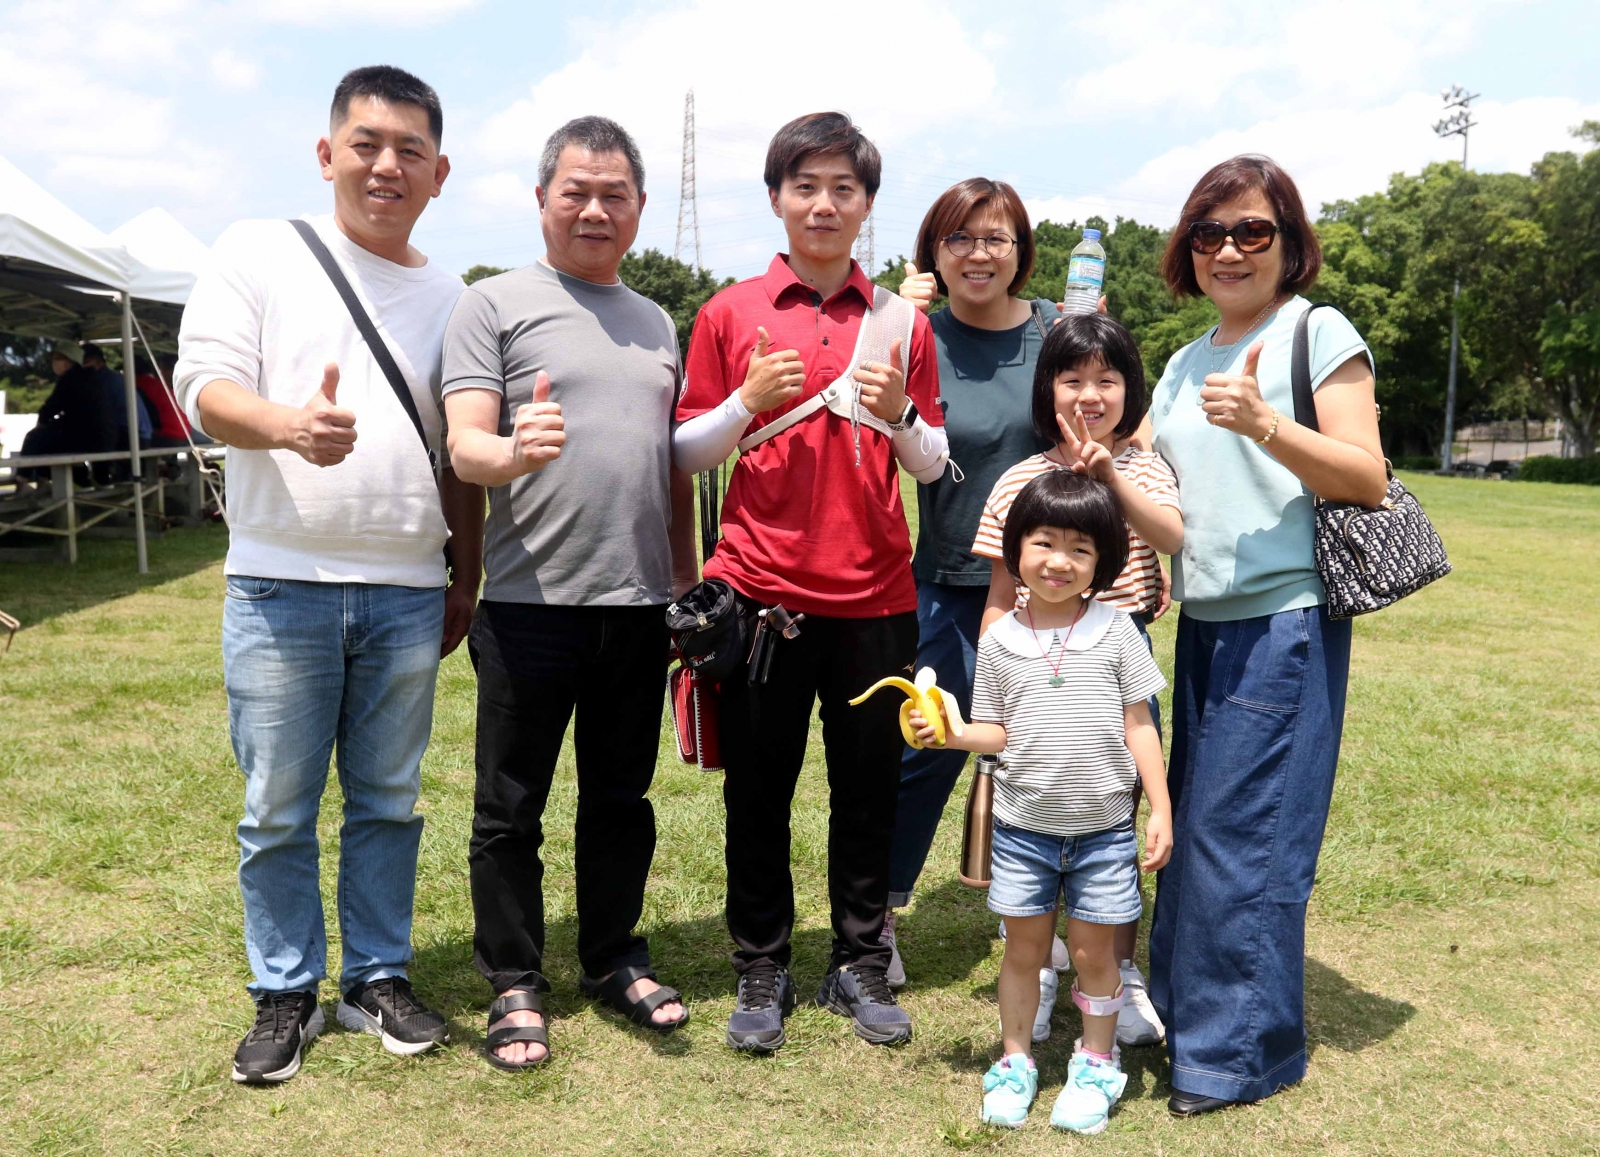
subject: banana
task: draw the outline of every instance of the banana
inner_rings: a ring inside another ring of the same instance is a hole
[[[946,717],[950,733],[960,737],[965,729],[956,698],[936,685],[936,673],[930,666],[918,670],[914,682],[898,676],[881,679],[859,696],[849,701],[850,705],[858,705],[886,686],[897,688],[908,696],[899,713],[900,726],[906,742],[915,749],[922,749],[923,745],[909,721],[911,710],[918,710],[935,731],[934,746],[941,747],[946,743]]]

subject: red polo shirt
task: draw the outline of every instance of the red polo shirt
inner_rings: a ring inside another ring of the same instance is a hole
[[[846,618],[868,618],[916,610],[916,593],[910,568],[911,545],[889,438],[865,426],[861,427],[861,463],[857,468],[851,424],[823,410],[741,456],[721,509],[722,540],[703,571],[750,597],[809,614]],[[701,308],[693,331],[677,418],[685,421],[715,408],[743,384],[760,326],[767,328],[773,350],[796,349],[807,373],[802,393],[792,402],[752,418],[747,435],[808,399],[846,373],[874,286],[855,262],[846,285],[825,301],[796,277],[780,253],[765,274],[723,289]],[[907,393],[928,425],[942,426],[936,352],[928,320],[918,313],[906,362]]]

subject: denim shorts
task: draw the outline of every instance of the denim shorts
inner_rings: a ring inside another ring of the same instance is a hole
[[[1058,898],[1064,894],[1068,916],[1082,921],[1103,924],[1121,924],[1137,920],[1142,913],[1137,864],[1137,839],[1133,826],[1075,836],[1048,835],[1005,825],[995,820],[988,908],[1003,916],[1027,917],[1055,911]]]

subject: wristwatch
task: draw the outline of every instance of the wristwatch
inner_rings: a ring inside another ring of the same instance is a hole
[[[887,423],[890,430],[899,433],[907,432],[911,429],[918,417],[918,412],[913,402],[908,398],[905,410],[897,421]]]

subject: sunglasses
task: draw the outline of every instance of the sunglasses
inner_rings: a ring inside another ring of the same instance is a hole
[[[1211,220],[1196,221],[1189,227],[1188,238],[1191,249],[1198,254],[1211,255],[1220,252],[1226,240],[1232,239],[1239,252],[1249,254],[1263,252],[1271,247],[1279,231],[1278,225],[1269,219],[1246,218],[1230,226]]]

